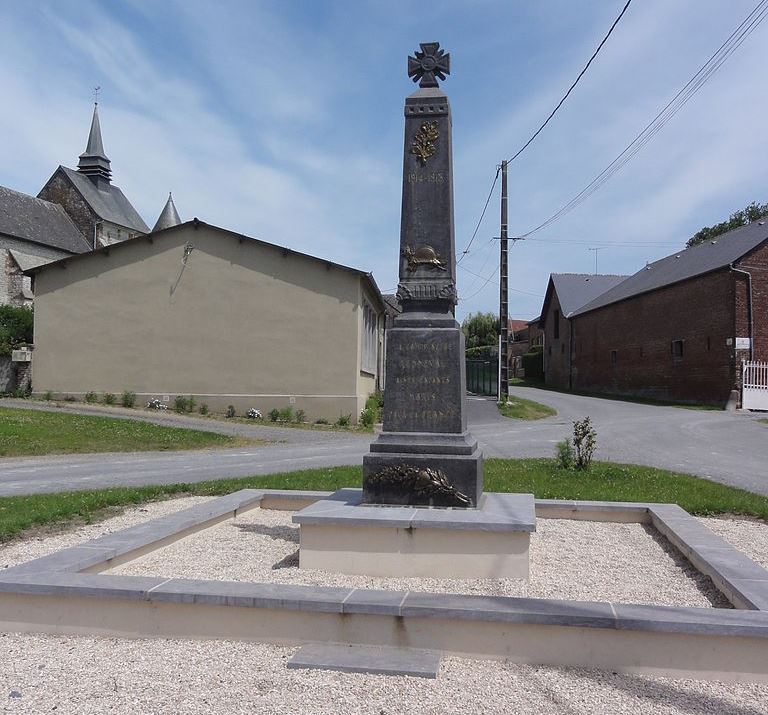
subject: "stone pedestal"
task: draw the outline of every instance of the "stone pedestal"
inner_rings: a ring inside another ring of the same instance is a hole
[[[465,386],[464,336],[459,328],[407,328],[392,328],[387,335],[387,375],[384,410],[384,429],[363,460],[363,499],[364,503],[475,507],[483,491],[482,460],[476,441],[468,434],[464,406]]]
[[[474,578],[529,578],[529,535],[535,530],[535,510],[533,494],[484,494],[477,509],[437,509],[406,507],[364,506],[360,489],[341,489],[331,496],[307,507],[294,515],[293,522],[301,525],[300,568],[315,569],[339,573],[375,576],[467,579]]]

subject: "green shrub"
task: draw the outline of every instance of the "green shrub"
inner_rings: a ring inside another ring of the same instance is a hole
[[[196,407],[197,407],[197,402],[194,396],[190,395],[187,400],[187,411],[190,413],[194,412]]]
[[[556,460],[559,468],[569,470],[574,466],[574,457],[573,448],[570,439],[566,439],[556,444]]]
[[[202,415],[208,415],[209,413],[209,408],[207,404],[206,403],[202,403],[199,408],[199,413]]]
[[[19,386],[15,389],[13,393],[13,397],[20,399],[26,399],[30,397],[31,391],[31,385],[28,384],[26,387]]]
[[[543,346],[534,346],[530,352],[526,353],[522,357],[523,367],[526,380],[544,380],[543,350]]]
[[[176,396],[174,402],[174,410],[178,413],[183,413],[188,412],[188,399],[184,396]]]
[[[235,417],[236,413],[235,407],[234,406],[230,404],[227,408],[226,413],[225,413],[227,418],[231,418]]]
[[[351,413],[346,415],[340,415],[335,425],[341,427],[346,427],[350,425],[352,417]]]
[[[268,414],[269,420],[272,422],[277,422],[280,416],[280,412],[277,408],[273,408]]]
[[[43,398],[44,400],[49,401],[53,400],[53,391],[49,390],[44,393]]]
[[[103,397],[103,403],[106,405],[115,405],[116,403],[116,396],[112,393],[105,393]]]
[[[121,396],[121,406],[128,408],[134,408],[136,401],[136,396],[135,392],[128,391],[124,391]]]
[[[360,421],[362,425],[366,427],[370,427],[374,424],[375,418],[375,412],[374,408],[367,407],[361,411],[360,417]]]
[[[573,447],[575,454],[575,465],[577,469],[584,470],[589,469],[596,446],[596,432],[592,426],[590,417],[588,416],[580,421],[574,421]]]
[[[282,422],[291,422],[293,419],[293,409],[291,406],[287,406],[279,410],[278,420]]]
[[[84,398],[86,403],[92,404],[97,402],[98,401],[98,397],[96,392],[94,391],[90,391],[86,393]]]
[[[24,343],[33,343],[33,312],[31,308],[6,305],[0,305],[0,356],[10,355],[13,349]]]
[[[302,408],[296,411],[294,418],[294,422],[298,424],[305,422],[306,418],[306,413]]]

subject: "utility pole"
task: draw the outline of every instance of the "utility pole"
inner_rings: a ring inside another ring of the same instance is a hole
[[[499,358],[500,362],[499,399],[502,399],[508,395],[508,340],[509,336],[508,295],[508,198],[507,175],[508,163],[505,159],[501,164],[502,183],[501,188],[501,215],[500,238],[500,306],[499,310],[500,322],[500,341]]]

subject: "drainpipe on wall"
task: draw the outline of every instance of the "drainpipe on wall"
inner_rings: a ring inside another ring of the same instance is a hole
[[[754,360],[754,349],[753,326],[753,309],[752,286],[751,274],[749,272],[735,268],[732,263],[730,267],[732,271],[746,276],[748,281],[748,301],[749,323],[750,355],[750,361]]]
[[[569,390],[573,391],[573,366],[572,362],[574,343],[575,342],[574,337],[575,324],[569,319],[569,347],[568,362],[569,384]]]

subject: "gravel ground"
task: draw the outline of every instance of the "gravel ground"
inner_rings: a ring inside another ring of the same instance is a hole
[[[743,517],[733,517],[731,518],[699,518],[699,520],[733,546],[768,570],[768,527],[765,523]]]
[[[199,532],[169,546],[114,569],[111,573],[202,579],[249,581],[418,591],[515,596],[707,607],[714,605],[728,608],[728,603],[713,586],[672,549],[656,532],[641,525],[537,519],[537,532],[531,538],[531,581],[527,582],[517,579],[478,579],[468,580],[389,578],[341,575],[298,568],[299,528],[291,523],[292,512],[254,509],[233,520]]]
[[[669,715],[755,715],[768,713],[768,685],[726,684],[615,674],[605,672],[525,666],[497,662],[444,659],[438,680],[307,671],[289,671],[284,666],[294,649],[237,642],[149,641],[26,635],[0,636],[0,702],[4,712],[90,715],[106,713],[173,713],[219,715],[284,713],[288,714],[443,715],[447,714],[606,715],[640,714]]]
[[[2,712],[87,714],[116,713],[172,713],[226,715],[252,713],[403,715],[483,714],[610,715],[638,714],[681,715],[768,715],[768,685],[719,683],[617,674],[599,671],[525,666],[499,662],[444,658],[438,680],[287,670],[284,665],[295,649],[239,642],[116,639],[0,633],[0,705]],[[618,530],[596,531],[588,523],[539,520],[538,542],[562,543],[551,565],[543,561],[540,546],[532,546],[535,570],[566,568],[573,578],[573,557],[579,552],[595,550],[606,537],[630,545],[631,557],[608,576],[602,573],[584,574],[587,589],[617,589],[611,580],[635,581],[635,547],[651,553],[680,581],[680,567],[644,529],[622,524]],[[83,526],[61,534],[41,536],[0,547],[0,565],[17,563],[206,500],[198,498],[166,501],[131,510],[97,525]],[[268,545],[271,553],[292,555],[296,549],[286,513],[255,510],[236,521],[215,528],[243,548],[243,537],[251,540],[246,555],[251,557],[259,544]],[[754,522],[705,519],[705,523],[757,560],[767,559],[768,525]],[[255,559],[247,558],[237,565],[239,576],[259,567],[276,579],[298,570],[290,567],[273,570],[267,562],[254,568]],[[673,597],[705,598],[684,576]],[[632,585],[634,596],[654,590],[642,583]],[[564,545],[560,531],[565,525],[576,529]],[[609,564],[622,555],[616,548],[608,548]],[[191,548],[199,534],[175,545]],[[507,588],[502,582],[485,582],[486,587]],[[262,522],[258,517],[276,518],[275,524]]]

